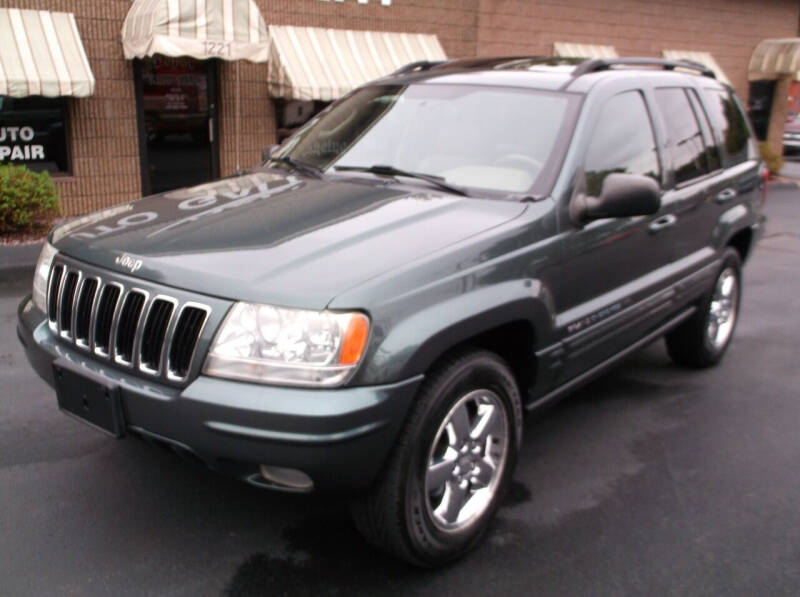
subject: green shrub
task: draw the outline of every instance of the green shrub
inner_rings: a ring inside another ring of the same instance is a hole
[[[26,231],[47,226],[59,212],[59,200],[56,188],[48,172],[35,173],[22,166],[0,164],[0,233]]]
[[[758,144],[761,155],[771,175],[774,176],[778,174],[783,167],[783,158],[781,154],[774,151],[771,145],[767,142],[762,142]]]

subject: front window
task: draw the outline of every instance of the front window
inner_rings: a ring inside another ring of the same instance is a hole
[[[311,121],[285,142],[276,157],[290,157],[327,171],[339,167],[367,167],[378,165],[441,177],[448,184],[504,193],[526,193],[545,185],[559,164],[565,147],[565,137],[576,111],[579,97],[575,95],[535,90],[497,87],[435,84],[414,84],[407,86],[370,86],[357,91]]]
[[[23,165],[34,171],[46,170],[52,174],[69,174],[71,170],[67,139],[67,113],[66,104],[63,98],[48,98],[35,96],[22,98],[14,98],[0,95],[0,163],[4,164]]]

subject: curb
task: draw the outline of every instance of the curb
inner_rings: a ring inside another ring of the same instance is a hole
[[[0,281],[6,282],[10,281],[14,281],[32,276],[38,257],[42,247],[42,242],[25,244],[0,246]]]

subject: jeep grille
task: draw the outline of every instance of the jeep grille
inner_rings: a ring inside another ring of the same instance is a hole
[[[80,268],[57,263],[51,270],[48,286],[48,318],[50,329],[62,339],[101,358],[122,366],[133,368],[153,376],[162,376],[171,381],[183,381],[188,376],[200,336],[210,311],[208,306],[200,303],[184,301],[162,294],[152,295],[146,290],[88,274]]]

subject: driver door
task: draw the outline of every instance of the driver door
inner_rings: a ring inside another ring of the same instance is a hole
[[[669,221],[663,210],[653,215],[594,220],[581,227],[569,221],[568,204],[561,208],[562,236],[562,263],[555,299],[557,312],[556,325],[564,347],[563,382],[612,356],[641,337],[653,314],[642,307],[641,302],[663,288],[663,281],[659,269],[670,263],[669,238]],[[594,129],[590,136],[583,163],[583,193],[599,197],[605,177],[612,173],[626,173],[650,176],[661,183],[661,169],[656,138],[644,94],[636,89],[610,97],[596,115]]]

